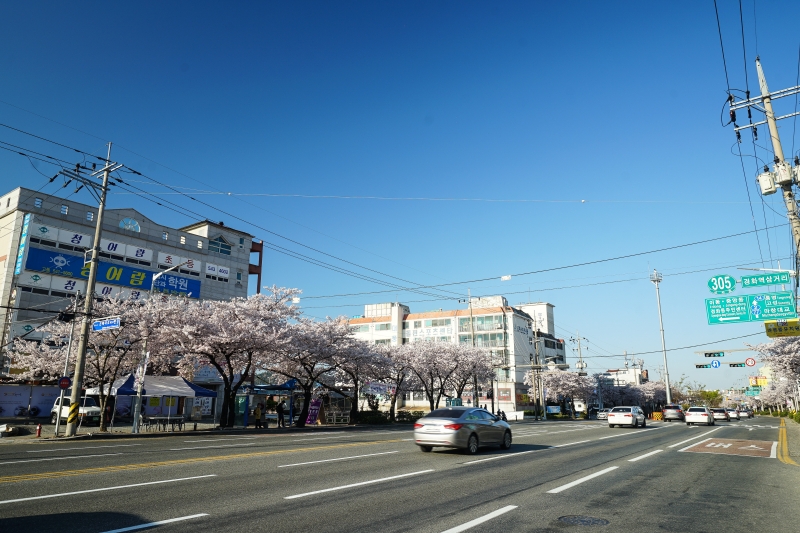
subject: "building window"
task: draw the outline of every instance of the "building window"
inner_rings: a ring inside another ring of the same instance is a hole
[[[391,325],[390,323],[386,323],[384,324],[378,324],[375,326],[375,330],[378,331],[387,331],[391,329]]]
[[[402,325],[402,329],[405,330],[410,329],[411,325],[411,323],[410,322],[404,321]]]
[[[90,211],[87,211],[86,216],[87,221],[93,221],[94,219],[94,213]]]
[[[243,248],[244,247],[244,243],[245,239],[244,238],[240,238],[239,241],[239,248]]]
[[[43,202],[41,198],[35,198],[34,202],[34,206],[38,208],[41,208]]]
[[[9,198],[11,197],[7,198],[7,202],[6,207],[8,208],[10,205],[11,198]]]
[[[218,253],[222,255],[231,255],[231,245],[226,242],[222,236],[210,241],[209,240],[208,251]]]
[[[375,340],[375,344],[382,344],[387,345],[391,343],[391,340],[389,339],[384,339],[380,340]]]
[[[61,209],[60,211],[62,215],[67,215],[68,213],[68,205],[64,204],[61,205]]]
[[[197,243],[197,247],[198,249],[202,249],[203,247],[203,242],[202,240],[198,240]]]
[[[186,244],[186,240],[185,236],[180,236],[180,244]]]
[[[169,236],[168,232],[164,231],[163,233],[162,231],[162,239],[166,241],[167,239],[168,241],[168,236]]]
[[[242,272],[237,272],[236,277],[237,280],[240,281],[242,280]]]
[[[435,327],[448,326],[452,323],[450,319],[433,319],[431,320],[425,320],[425,327]]]
[[[548,348],[555,349],[556,347],[555,341],[545,340],[545,347]]]
[[[421,328],[422,326],[422,321],[414,321],[414,328]]]
[[[362,325],[358,326],[355,326],[354,329],[355,332],[368,332],[369,330],[369,326],[367,325]]]

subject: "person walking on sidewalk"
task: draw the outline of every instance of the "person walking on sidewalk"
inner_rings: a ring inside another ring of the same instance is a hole
[[[277,416],[277,427],[285,427],[284,414],[286,405],[284,400],[281,400],[276,408]]]

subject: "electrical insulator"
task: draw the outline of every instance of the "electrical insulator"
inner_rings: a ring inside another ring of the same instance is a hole
[[[758,140],[757,127],[754,126],[753,129],[754,140]]]
[[[731,122],[735,122],[736,120],[736,115],[735,110],[730,110],[729,115],[730,113],[730,118]]]
[[[735,134],[736,134],[737,142],[739,143],[743,142],[741,140],[741,135],[739,131],[736,131]]]

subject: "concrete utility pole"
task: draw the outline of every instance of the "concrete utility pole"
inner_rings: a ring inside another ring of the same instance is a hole
[[[75,371],[70,400],[70,405],[65,436],[73,436],[77,433],[78,423],[79,406],[83,385],[83,379],[90,324],[92,320],[92,315],[94,292],[99,261],[99,255],[104,211],[105,207],[110,172],[115,170],[110,160],[111,144],[109,141],[107,159],[103,171],[103,179],[101,188],[97,219],[93,244],[89,276],[87,282],[86,294],[84,306],[84,311],[81,325]],[[106,416],[102,412],[100,416]]]
[[[664,379],[666,391],[666,400],[668,404],[672,403],[672,398],[671,394],[668,370],[667,361],[662,314],[661,308],[659,284],[664,277],[654,269],[653,273],[651,274],[650,279],[655,285],[656,289],[657,300],[659,315],[660,331],[664,365]]]
[[[73,308],[73,316],[70,322],[70,332],[67,349],[67,354],[65,360],[65,366],[63,376],[68,376],[69,364],[74,333],[74,323],[77,316],[78,305],[80,297],[80,291],[77,290],[75,302]],[[64,400],[65,390],[61,389],[60,393],[59,404],[54,432],[54,436],[58,437],[61,421],[61,416]]]

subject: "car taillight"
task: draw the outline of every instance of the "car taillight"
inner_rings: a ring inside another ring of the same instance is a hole
[[[463,426],[463,424],[447,424],[443,426],[445,429],[454,430],[458,430],[462,428]]]
[[[627,417],[632,417],[632,415],[630,414],[625,414],[622,416]]]
[[[421,428],[425,425],[420,423],[415,423],[414,426],[415,429]]]

